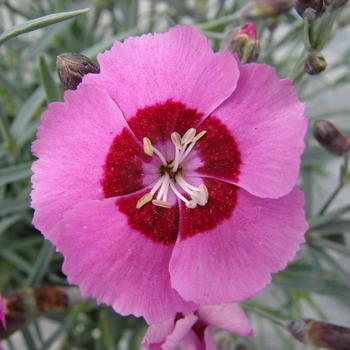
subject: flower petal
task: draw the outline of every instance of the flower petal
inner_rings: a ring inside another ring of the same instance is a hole
[[[237,170],[234,166],[228,167],[229,154],[225,157],[225,151],[217,155],[215,163],[216,176],[213,172],[213,157],[209,158],[211,153],[215,156],[215,148],[206,147],[210,152],[204,157],[212,160],[198,168],[199,173],[234,183],[259,197],[278,198],[290,192],[295,185],[299,173],[300,157],[304,149],[304,143],[303,139],[307,128],[307,119],[303,117],[304,109],[304,104],[299,101],[290,81],[278,79],[274,69],[266,65],[256,64],[248,64],[240,67],[241,74],[236,90],[212,115],[219,119],[229,130],[235,143],[237,144],[240,158],[239,173],[237,180]],[[235,157],[237,152],[233,152],[228,147],[226,153],[231,151],[231,157]],[[202,143],[206,142],[204,137]]]
[[[170,335],[173,330],[175,326],[175,321],[173,317],[161,323],[153,324],[149,326],[142,341],[142,345],[145,349],[150,350],[162,350],[162,345],[166,339],[168,335]]]
[[[179,345],[180,350],[217,350],[214,348],[215,349],[206,348],[204,343],[200,340],[196,333],[192,330],[190,330],[182,340]],[[163,350],[167,350],[169,349],[165,349]]]
[[[244,312],[240,307],[238,303],[230,303],[232,304],[210,305],[201,305],[198,310],[197,313],[201,321],[209,325],[243,336],[252,336],[253,332],[249,321]]]
[[[191,330],[193,326],[199,318],[194,315],[195,314],[190,314],[188,315],[187,315],[183,318],[176,321],[175,326],[171,334],[167,337],[165,342],[162,347],[163,350],[175,350],[181,343]],[[184,347],[182,348],[186,349],[188,348]]]
[[[100,199],[104,197],[102,180],[104,175],[104,166],[107,155],[115,137],[122,131],[129,138],[127,164],[123,163],[124,166],[128,165],[129,174],[137,173],[137,164],[136,160],[139,147],[135,138],[127,128],[126,122],[117,106],[105,92],[99,88],[88,86],[80,86],[77,91],[66,91],[65,96],[65,102],[51,103],[41,119],[36,141],[32,144],[32,151],[39,159],[34,162],[32,169],[34,173],[32,177],[33,190],[31,195],[32,199],[32,206],[35,210],[33,223],[49,239],[55,239],[49,232],[62,217],[63,213],[74,205],[84,200]],[[140,187],[139,182],[135,181],[136,187]],[[119,151],[123,151],[123,147],[119,147]],[[134,157],[129,156],[133,151]],[[134,189],[129,186],[128,191]]]
[[[101,70],[101,74],[91,74],[84,77],[83,84],[92,84],[101,86],[107,89],[128,120],[140,109],[170,100],[183,103],[187,107],[196,109],[201,113],[208,114],[221,104],[235,89],[239,74],[237,63],[233,56],[227,52],[214,53],[208,44],[206,37],[196,29],[186,25],[177,25],[168,32],[144,35],[140,37],[131,37],[123,43],[115,42],[111,50],[97,56]]]
[[[307,228],[303,207],[304,203],[303,193],[295,188],[290,194],[277,200],[265,199],[256,197],[241,189],[237,193],[237,202],[230,218],[226,219],[213,228],[195,235],[188,235],[182,230],[185,226],[181,225],[180,232],[183,239],[177,240],[170,263],[171,285],[187,300],[191,300],[199,304],[222,304],[244,299],[253,296],[267,285],[271,279],[271,273],[281,271],[294,256],[300,245],[304,240],[304,234]],[[181,207],[180,211],[181,223],[201,218],[194,213],[198,208],[192,209],[193,214]],[[194,227],[200,225],[193,222]],[[187,224],[184,228],[192,227]],[[185,215],[192,215],[188,219]]]
[[[217,346],[214,338],[213,331],[212,327],[207,327],[204,332],[204,338],[205,346],[205,350],[217,350]]]
[[[176,312],[188,312],[192,310],[192,304],[184,301],[170,285],[168,266],[173,246],[168,246],[155,243],[130,227],[126,216],[119,212],[115,199],[110,198],[102,201],[87,201],[78,205],[66,213],[61,223],[57,229],[61,232],[56,248],[65,256],[63,271],[68,277],[70,283],[79,285],[83,296],[94,296],[98,302],[103,302],[113,306],[116,311],[124,315],[132,314],[144,317],[148,323],[158,323],[175,316]]]

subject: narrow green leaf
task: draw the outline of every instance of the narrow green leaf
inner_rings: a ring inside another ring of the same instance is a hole
[[[79,10],[52,14],[34,19],[28,21],[19,25],[13,27],[5,31],[0,37],[0,45],[8,40],[13,38],[19,35],[33,31],[62,21],[67,20],[86,13],[91,9],[88,8]]]
[[[24,133],[26,133],[27,127],[31,120],[33,116],[38,110],[40,106],[44,103],[45,99],[45,92],[43,88],[39,86],[33,93],[24,104],[23,104],[10,128],[11,133],[16,140],[21,140]]]
[[[39,56],[38,64],[41,78],[42,84],[46,93],[47,98],[48,102],[56,101],[60,99],[60,96],[58,88],[52,76],[46,61],[43,55]]]
[[[349,233],[350,231],[350,220],[334,220],[316,228],[314,230],[318,232],[323,234],[324,232],[325,234],[332,233]]]
[[[29,287],[39,286],[48,270],[52,257],[55,252],[55,248],[50,242],[45,240],[43,245],[39,253],[32,269],[28,277],[26,285]]]
[[[30,328],[26,328],[22,330],[22,335],[27,348],[27,350],[36,350],[37,348],[35,344],[34,338],[33,337],[29,329]]]
[[[22,214],[16,214],[8,217],[2,218],[0,222],[0,235],[4,232],[15,223],[21,219],[22,218]]]
[[[12,200],[14,199],[8,200],[2,200],[0,203],[0,216],[8,215],[17,213],[28,209],[29,207],[29,198],[27,197],[22,199],[23,198]]]
[[[7,249],[0,251],[0,256],[4,259],[13,264],[19,270],[28,274],[29,273],[31,272],[32,268],[31,264],[16,253]]]
[[[0,169],[0,185],[2,185],[24,179],[30,176],[31,174],[31,162],[26,162],[28,163],[24,163],[16,165],[15,165]]]

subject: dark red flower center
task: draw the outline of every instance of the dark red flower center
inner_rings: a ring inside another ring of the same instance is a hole
[[[233,136],[219,118],[211,116],[203,120],[203,115],[177,102],[167,101],[163,103],[141,109],[128,121],[130,129],[124,128],[120,134],[116,136],[109,150],[104,167],[104,176],[102,180],[104,195],[107,198],[116,196],[127,195],[117,199],[116,204],[120,211],[126,215],[130,226],[155,242],[167,245],[174,244],[179,234],[184,239],[199,233],[209,231],[231,216],[236,203],[237,187],[221,180],[237,181],[239,173],[240,154]],[[156,179],[151,183],[147,183],[146,178],[151,175]],[[171,203],[168,199],[171,193],[178,200]],[[150,164],[156,168],[148,175]],[[168,148],[173,146],[173,151],[169,153]]]

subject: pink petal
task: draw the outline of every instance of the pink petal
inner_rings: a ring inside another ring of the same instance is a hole
[[[192,310],[192,305],[184,301],[170,285],[168,266],[173,247],[155,243],[130,227],[126,216],[119,212],[114,198],[101,201],[87,201],[78,205],[66,213],[61,223],[57,229],[60,233],[57,248],[63,255],[65,259],[63,269],[70,283],[77,284],[80,288],[83,296],[94,296],[98,302],[112,305],[117,312],[126,315],[131,314],[144,317],[148,323],[157,323],[173,317],[178,312],[187,312]]]
[[[254,64],[247,64],[240,67],[241,74],[237,87],[232,96],[223,103],[212,115],[220,119],[229,130],[238,146],[241,163],[239,167],[239,175],[237,180],[234,166],[231,174],[223,173],[218,171],[215,177],[238,185],[253,194],[260,197],[278,198],[290,192],[295,185],[299,173],[300,157],[304,149],[304,143],[303,139],[307,128],[307,119],[303,116],[304,110],[304,104],[300,102],[290,81],[278,79],[274,69],[266,65]],[[212,169],[206,169],[202,167],[199,172],[204,175],[213,176]],[[217,163],[216,167],[221,168],[227,165]],[[221,154],[218,162],[226,157]]]
[[[0,293],[0,330],[1,328],[1,327],[6,328],[7,324],[6,322],[5,311],[5,303]]]
[[[209,325],[243,336],[252,336],[253,334],[250,323],[242,309],[240,307],[238,303],[230,303],[232,304],[210,305],[201,305],[198,310],[197,313],[201,321]]]
[[[169,100],[184,103],[187,107],[196,109],[201,113],[208,114],[221,104],[234,90],[238,79],[239,73],[236,60],[227,52],[214,53],[208,44],[206,37],[196,29],[185,25],[178,25],[165,33],[148,34],[140,37],[131,37],[123,43],[115,42],[111,50],[99,55],[98,59],[101,69],[101,73],[87,75],[82,82],[105,87],[123,112],[127,119],[135,115],[139,109]]]
[[[217,348],[213,333],[213,331],[212,327],[207,327],[204,332],[204,338],[205,346],[205,350],[217,350]]]
[[[162,350],[162,345],[166,339],[168,335],[170,335],[174,328],[175,324],[174,317],[161,323],[153,324],[149,326],[144,337],[142,341],[142,345],[145,349],[150,350]]]
[[[286,267],[287,263],[295,256],[300,244],[304,242],[304,234],[307,228],[303,207],[304,199],[302,192],[296,189],[286,196],[276,200],[258,198],[241,189],[237,193],[237,203],[230,218],[223,221],[212,229],[187,237],[185,232],[181,232],[181,236],[188,238],[177,241],[170,263],[171,285],[187,300],[191,300],[199,304],[222,304],[244,299],[253,296],[271,282],[271,273],[279,271]],[[180,215],[191,215],[186,211],[181,207]],[[190,221],[190,217],[181,219]]]
[[[183,318],[176,321],[175,327],[172,333],[167,337],[165,342],[162,347],[163,350],[175,350],[182,342],[186,337],[191,330],[193,325],[195,324],[198,319],[194,314],[189,314]],[[185,347],[183,347],[183,349],[188,349]]]
[[[179,348],[182,350],[207,350],[204,343],[201,341],[193,330],[190,330],[187,334],[182,340],[179,345]],[[215,348],[212,350],[216,350]],[[163,350],[167,350],[169,349],[165,349]]]
[[[104,198],[101,181],[103,176],[103,166],[109,149],[115,136],[125,127],[126,123],[120,111],[111,98],[101,89],[89,86],[80,86],[77,91],[66,91],[65,96],[65,102],[51,103],[47,111],[43,114],[37,134],[37,139],[32,146],[32,151],[39,159],[34,162],[32,169],[34,173],[32,177],[33,190],[31,195],[32,199],[32,206],[35,210],[33,224],[50,239],[54,239],[50,231],[62,217],[63,213],[74,205],[84,200]]]

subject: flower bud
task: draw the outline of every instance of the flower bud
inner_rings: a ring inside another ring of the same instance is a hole
[[[327,65],[327,63],[323,55],[319,54],[309,53],[306,59],[305,58],[305,63],[304,68],[305,72],[311,75],[316,75],[322,72],[326,69]]]
[[[314,18],[322,16],[325,10],[324,1],[325,0],[297,0],[295,3],[295,8],[298,13],[301,17],[305,17],[307,13],[313,13],[314,17]]]
[[[41,314],[46,313],[49,311],[60,311],[67,310],[81,300],[79,292],[76,288],[70,287],[66,288],[56,287],[40,287],[32,289],[26,289],[8,293],[0,297],[0,340],[6,338],[14,332],[22,328],[32,319]]]
[[[315,321],[316,320],[306,319],[301,321],[295,322],[290,322],[287,326],[287,328],[294,337],[298,340],[303,343],[310,344],[314,346],[327,349],[342,350],[346,350],[350,349],[350,329],[348,328],[328,323]]]
[[[313,132],[314,136],[319,143],[327,150],[331,153],[340,156],[342,156],[349,152],[350,148],[350,144],[348,138],[341,133],[333,124],[327,121],[323,120],[319,120],[314,123]]]
[[[94,64],[90,59],[83,55],[74,53],[65,53],[57,56],[57,71],[60,79],[65,88],[66,89],[75,90],[82,80],[83,76],[89,73],[99,73],[100,71],[99,66]]]
[[[243,8],[242,14],[243,18],[250,20],[259,19],[263,19],[280,15],[290,10],[293,6],[293,0],[260,0],[260,1],[248,4],[245,8]]]
[[[260,52],[259,41],[257,40],[256,27],[253,23],[248,23],[238,28],[236,28],[227,33],[223,40],[221,44],[221,49],[226,49],[232,53],[236,54],[239,56],[241,63],[253,62],[257,61]]]

